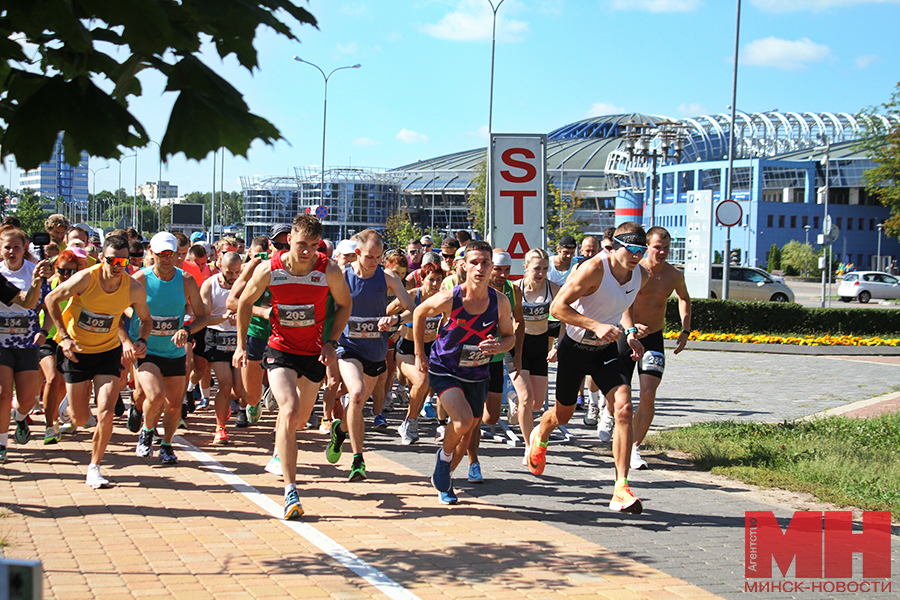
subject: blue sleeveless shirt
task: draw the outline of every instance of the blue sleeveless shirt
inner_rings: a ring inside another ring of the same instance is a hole
[[[349,288],[353,302],[351,316],[341,335],[339,343],[340,347],[370,361],[377,362],[385,360],[389,339],[389,332],[378,332],[378,320],[385,316],[388,303],[388,288],[383,267],[379,265],[371,277],[364,279],[357,276],[352,266],[348,266],[343,273]]]
[[[453,289],[452,307],[449,320],[441,325],[439,334],[431,349],[429,372],[438,375],[450,376],[468,382],[478,382],[490,379],[490,369],[489,364],[492,356],[483,354],[478,348],[478,344],[491,334],[498,339],[498,305],[497,292],[488,286],[489,303],[487,309],[479,315],[471,315],[464,309],[461,288],[458,284]]]
[[[177,268],[171,281],[162,281],[155,274],[152,267],[143,268],[148,305],[153,322],[151,333],[147,340],[147,352],[151,355],[172,359],[185,357],[185,347],[177,348],[170,338],[183,326],[186,309],[186,300],[184,292],[183,271]],[[129,327],[129,337],[134,341],[139,337],[140,320],[135,313]]]

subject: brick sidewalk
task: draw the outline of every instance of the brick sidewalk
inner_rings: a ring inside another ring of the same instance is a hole
[[[45,598],[76,600],[83,598],[364,598],[389,596],[340,564],[220,478],[216,471],[197,462],[186,450],[177,448],[180,465],[163,468],[156,459],[140,459],[133,454],[136,440],[119,419],[102,470],[116,487],[95,491],[83,484],[90,448],[90,431],[83,431],[55,446],[44,446],[38,438],[44,427],[36,418],[34,441],[24,446],[12,446],[0,480],[0,493],[8,517],[0,519],[0,535],[7,540],[6,557],[43,561]],[[299,433],[299,490],[307,515],[302,520],[400,585],[400,597],[443,598],[638,599],[715,598],[710,593],[553,526],[461,493],[460,506],[441,507],[427,479],[376,452],[365,455],[373,478],[363,483],[346,483],[348,455],[335,468],[324,460],[325,436],[312,431]],[[183,437],[271,500],[281,505],[282,481],[262,471],[272,447],[270,434],[275,416],[267,413],[257,427],[241,430],[230,428],[232,447],[210,447],[214,419],[209,412],[190,416],[192,430]]]

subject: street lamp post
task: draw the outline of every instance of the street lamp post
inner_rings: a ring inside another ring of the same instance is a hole
[[[804,228],[806,236],[806,243],[808,246],[809,242],[809,232],[811,228],[811,226],[810,225],[806,225],[802,228]]]
[[[119,195],[121,188],[122,190],[121,168],[121,164],[123,159],[132,158],[137,158],[137,154],[135,151],[135,154],[122,157],[121,156],[117,159],[118,161],[118,177],[117,200],[120,207],[122,201]]]
[[[93,176],[93,192],[92,192],[94,199],[94,209],[92,221],[92,225],[98,221],[97,209],[98,201],[96,195],[96,173],[105,169],[109,168],[108,163],[107,166],[97,169],[89,169]],[[91,218],[89,215],[89,219]]]
[[[321,177],[320,188],[321,200],[324,205],[325,201],[325,161],[326,139],[327,111],[327,102],[328,80],[335,72],[346,69],[357,69],[361,67],[359,63],[352,65],[339,67],[332,70],[328,75],[317,65],[301,58],[297,56],[293,56],[294,60],[312,66],[318,70],[323,77],[324,83],[323,118],[322,151]],[[342,223],[342,239],[343,237],[344,226]]]
[[[876,271],[882,271],[881,245],[881,241],[882,233],[884,226],[882,223],[876,225],[878,231],[877,254],[877,264]]]
[[[495,56],[497,14],[500,7],[505,0],[501,0],[495,5],[493,0],[487,0],[491,7],[493,13],[492,36],[491,68],[490,73],[488,141],[486,154],[487,178],[487,196],[485,199],[485,216],[487,222],[485,226],[485,236],[488,241],[493,243],[493,230],[494,216],[491,210],[491,200],[493,192],[493,171],[491,159],[491,146],[492,124],[494,72]]]

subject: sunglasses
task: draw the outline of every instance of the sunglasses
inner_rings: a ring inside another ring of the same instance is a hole
[[[449,260],[453,259],[455,256],[456,255],[452,253],[450,254],[443,253],[441,254],[444,259]]]
[[[169,250],[164,250],[166,251],[162,251],[155,253],[158,257],[166,259],[174,256],[176,252]]]
[[[78,270],[75,268],[58,268],[57,271],[61,276],[65,277],[69,277],[73,275]]]
[[[255,257],[260,258],[264,260],[268,259],[268,253],[266,252],[260,252],[256,254]]]
[[[422,245],[426,248],[432,248],[433,246],[433,244],[424,244]]]
[[[107,262],[105,263],[114,267],[119,266],[124,267],[128,266],[130,262],[130,258],[126,257],[104,256],[104,260]]]
[[[621,246],[619,247],[624,247],[626,251],[632,254],[636,254],[643,255],[647,251],[648,247],[640,245],[632,244],[626,244],[617,238],[613,236],[613,240]]]
[[[143,258],[144,256],[143,252],[138,254],[130,254],[130,257],[133,258]]]
[[[291,247],[289,243],[281,243],[273,241],[269,242],[272,244],[275,249],[280,251],[287,250]]]
[[[409,249],[408,252],[409,254],[414,255],[421,254],[423,250],[419,249]]]

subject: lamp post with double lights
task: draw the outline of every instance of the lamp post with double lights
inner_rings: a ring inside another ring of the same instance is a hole
[[[295,61],[307,64],[318,70],[323,77],[324,83],[323,118],[322,151],[320,192],[321,196],[321,202],[325,205],[325,161],[326,139],[327,111],[327,104],[328,82],[330,78],[335,72],[346,69],[357,69],[361,67],[361,64],[350,65],[334,68],[328,75],[317,65],[301,58],[297,56],[293,56]],[[342,235],[343,233],[343,224],[342,227]]]
[[[497,14],[500,7],[505,0],[501,0],[495,5],[493,0],[487,0],[491,7],[493,15],[492,30],[492,43],[489,98],[488,142],[486,155],[487,177],[487,196],[485,200],[485,215],[486,219],[485,230],[485,236],[488,241],[493,243],[493,233],[494,215],[491,209],[493,189],[494,185],[493,178],[493,166],[491,160],[492,150],[491,146],[493,102],[494,72],[495,58]]]
[[[671,122],[663,122],[655,125],[640,123],[625,123],[626,131],[624,135],[624,147],[628,153],[631,161],[637,158],[649,160],[651,164],[651,190],[649,202],[650,208],[649,227],[655,227],[655,201],[658,185],[658,176],[657,172],[658,160],[664,164],[671,160],[679,161],[684,148],[685,139],[684,126],[679,123]],[[654,147],[653,140],[658,140],[658,145]]]
[[[98,221],[98,217],[97,212],[98,202],[96,194],[96,173],[105,169],[109,169],[109,165],[98,169],[89,169],[93,176],[93,185],[92,190],[94,211],[92,216],[87,217],[92,221],[91,225],[96,225],[96,221]]]

